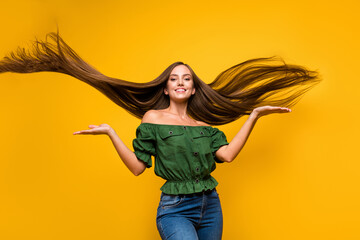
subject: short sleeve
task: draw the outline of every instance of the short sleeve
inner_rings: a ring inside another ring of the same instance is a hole
[[[211,135],[212,141],[211,148],[214,158],[217,163],[223,163],[223,162],[216,158],[215,154],[218,149],[222,146],[224,145],[228,145],[229,144],[227,141],[225,134],[217,128],[213,128],[212,131]]]
[[[133,141],[133,144],[134,152],[137,158],[145,163],[147,168],[149,168],[152,166],[152,162],[151,155],[155,155],[156,154],[155,149],[155,136],[153,133],[153,129],[149,126],[141,124],[140,124],[138,128],[136,130],[136,137]]]

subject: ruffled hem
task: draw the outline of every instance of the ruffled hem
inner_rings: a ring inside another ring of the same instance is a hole
[[[201,192],[204,190],[210,190],[214,188],[218,185],[218,183],[214,177],[210,176],[208,177],[210,178],[205,179],[177,181],[168,180],[160,189],[163,193],[168,194],[174,195],[183,194],[190,194],[194,193]]]
[[[145,163],[147,168],[153,167],[152,166],[152,160],[150,155],[143,152],[138,151],[134,151],[135,155],[136,155],[137,159]]]

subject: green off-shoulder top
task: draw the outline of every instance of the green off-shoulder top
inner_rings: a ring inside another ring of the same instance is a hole
[[[215,153],[221,146],[229,144],[224,133],[217,128],[209,126],[195,126],[173,125],[146,123],[141,123],[136,130],[136,137],[133,141],[134,152],[138,159],[144,162],[148,168],[152,167],[152,155],[155,159],[155,174],[168,181],[159,189],[164,193],[176,195],[181,194],[189,194],[211,189],[216,187],[219,183],[209,174],[217,168],[215,162],[223,163],[215,157]]]

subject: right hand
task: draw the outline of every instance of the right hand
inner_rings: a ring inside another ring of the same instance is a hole
[[[255,116],[257,118],[259,118],[266,115],[274,113],[287,113],[291,112],[291,109],[285,107],[271,106],[261,106],[263,107],[258,107],[253,110],[251,114]]]
[[[112,129],[110,125],[106,124],[102,124],[98,125],[89,125],[89,128],[92,128],[88,130],[84,130],[78,131],[73,133],[73,135],[84,134],[91,134],[95,135],[104,134],[109,134],[109,133]]]

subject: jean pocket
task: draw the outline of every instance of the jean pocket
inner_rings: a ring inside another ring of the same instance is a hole
[[[161,197],[160,205],[162,209],[175,207],[177,206],[183,201],[184,197],[185,196],[174,195],[162,194]]]
[[[219,197],[219,195],[216,189],[217,188],[214,188],[212,194],[217,197]]]

